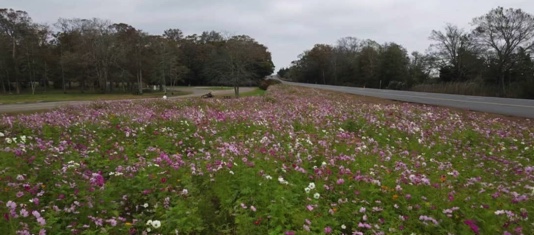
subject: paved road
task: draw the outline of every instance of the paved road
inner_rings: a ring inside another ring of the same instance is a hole
[[[70,105],[77,105],[88,104],[95,101],[61,101],[59,102],[44,102],[36,103],[14,104],[6,104],[0,105],[0,114],[7,113],[22,112],[33,111],[46,110],[56,108],[61,106]],[[199,97],[204,94],[210,92],[209,87],[186,87],[172,88],[167,88],[169,93],[173,90],[178,90],[190,93],[192,93],[188,95],[169,97],[169,99],[177,99],[195,97]],[[228,90],[213,90],[212,93],[214,95],[232,95],[234,91],[232,88]],[[241,87],[239,92],[248,92],[253,90],[256,88],[246,87]]]
[[[351,87],[324,85],[297,83],[282,81],[284,83],[292,85],[308,87],[348,93],[367,96],[383,98],[393,100],[442,106],[459,108],[463,109],[521,117],[534,118],[534,100],[520,99],[515,99],[488,97],[474,96],[456,95],[433,93],[402,91]]]

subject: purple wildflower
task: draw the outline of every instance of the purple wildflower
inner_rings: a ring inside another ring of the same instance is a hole
[[[477,235],[479,234],[479,227],[476,225],[474,220],[465,220],[464,223],[465,224],[469,226],[473,232]]]

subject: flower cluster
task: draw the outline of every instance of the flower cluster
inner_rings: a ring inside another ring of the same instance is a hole
[[[287,86],[272,86],[265,96],[234,99],[166,99],[102,102],[28,115],[0,115],[0,213],[3,217],[0,230],[6,234],[102,234],[202,234],[223,229],[245,234],[519,234],[534,234],[534,226],[528,216],[533,210],[534,182],[534,123],[529,119],[510,119],[498,116],[419,105],[374,100],[355,96]]]

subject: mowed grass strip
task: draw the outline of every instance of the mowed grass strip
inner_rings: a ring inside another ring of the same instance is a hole
[[[135,95],[129,92],[100,93],[90,92],[82,93],[79,91],[68,91],[64,93],[60,90],[50,90],[42,92],[38,92],[34,94],[29,93],[15,94],[0,94],[0,104],[34,103],[39,102],[71,101],[86,101],[109,100],[135,99],[158,98],[162,97],[165,93],[161,92],[148,92],[141,95]],[[170,92],[167,92],[167,96],[171,97],[174,96],[179,96],[191,94],[191,92],[179,91],[173,91],[174,95],[170,95]]]

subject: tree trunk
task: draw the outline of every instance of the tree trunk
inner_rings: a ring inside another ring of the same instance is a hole
[[[143,93],[142,88],[143,90],[142,83],[142,70],[139,70],[138,73],[138,83],[139,95],[142,95]]]
[[[28,62],[28,68],[29,72],[28,70],[30,81],[30,85],[32,92],[32,96],[33,94],[34,96],[35,92],[34,75],[33,68],[32,64],[30,60],[29,55],[27,55],[28,57],[27,64]]]
[[[235,97],[238,98],[239,98],[239,86],[235,86],[234,89]]]
[[[11,82],[9,78],[9,71],[6,71],[7,85],[8,93],[9,93],[13,92],[11,90]]]
[[[18,64],[16,58],[16,41],[14,37],[13,36],[12,47],[12,57],[14,62],[15,74],[15,80],[16,86],[15,84],[16,94],[20,94],[20,88],[19,75],[19,71]]]
[[[44,91],[46,91],[48,86],[48,71],[47,62],[45,62],[44,65]]]
[[[7,92],[6,89],[6,87],[4,79],[2,79],[2,90],[4,94]]]
[[[66,92],[66,88],[64,72],[63,58],[62,51],[62,47],[63,47],[61,43],[60,50],[60,63],[61,71],[62,81],[62,85],[63,93],[65,94]]]
[[[500,80],[502,91],[502,95],[503,97],[506,96],[506,88],[505,79],[505,75],[502,71],[500,75]]]

